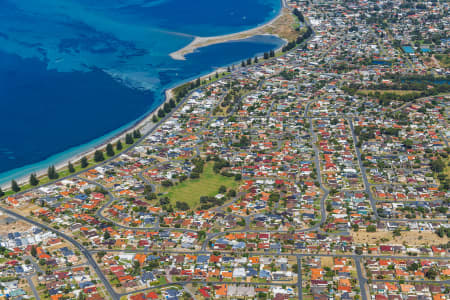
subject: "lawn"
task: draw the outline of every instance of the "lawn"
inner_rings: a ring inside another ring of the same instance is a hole
[[[228,189],[232,189],[238,187],[238,181],[235,181],[234,177],[228,177],[217,174],[213,171],[213,163],[206,163],[203,172],[198,179],[189,179],[172,187],[163,190],[163,192],[167,192],[167,196],[173,205],[178,201],[188,203],[191,208],[195,207],[199,204],[201,196],[214,196],[218,193],[219,187],[223,185]]]

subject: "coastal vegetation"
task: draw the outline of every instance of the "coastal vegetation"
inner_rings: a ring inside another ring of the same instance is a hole
[[[12,180],[10,186],[9,190],[4,191],[0,189],[0,198],[11,195],[18,192],[27,190],[48,184],[54,181],[74,174],[75,173],[81,172],[106,160],[104,156],[104,150],[105,150],[108,157],[111,157],[124,151],[131,147],[134,143],[138,141],[142,136],[139,130],[134,130],[131,134],[127,134],[128,140],[131,144],[126,143],[125,147],[119,139],[115,145],[116,151],[112,150],[114,155],[108,155],[112,153],[109,144],[103,150],[101,149],[95,151],[93,155],[87,156],[83,156],[77,165],[69,161],[67,166],[58,171],[54,165],[49,166],[47,170],[47,174],[39,176],[34,173],[30,174],[29,178],[27,183],[19,184],[16,180]]]
[[[105,160],[105,158],[103,153],[104,152],[100,150],[96,150],[94,154],[94,161],[97,162],[101,162]]]
[[[108,143],[106,147],[106,152],[107,156],[109,156],[110,157],[115,155],[115,153],[113,147],[111,143]]]
[[[39,181],[35,173],[32,173],[30,176],[29,182],[31,186],[37,186],[39,183]]]
[[[310,37],[313,33],[313,32],[312,28],[308,25],[307,24],[306,29],[300,27],[300,26],[296,28],[296,32],[297,30],[299,32],[298,36],[290,41],[282,48],[282,52],[287,52],[300,45]],[[301,23],[305,23],[305,20],[303,15],[297,8],[293,10],[293,13]]]
[[[68,164],[68,170],[70,173],[74,173],[75,171],[75,169],[72,163],[69,161]]]
[[[48,178],[51,180],[52,180],[58,179],[59,176],[54,165],[50,166],[49,167],[47,173]]]
[[[17,182],[14,180],[12,180],[11,185],[11,190],[14,192],[19,192],[21,189]]]

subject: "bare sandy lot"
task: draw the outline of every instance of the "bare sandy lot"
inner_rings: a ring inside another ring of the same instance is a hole
[[[4,223],[4,221],[8,217],[4,215],[0,217],[1,221],[2,219],[2,223],[0,226],[0,235],[7,235],[8,233],[15,232],[23,232],[28,230],[32,227],[31,226],[30,224],[23,221],[16,220],[15,222],[9,222],[9,224]]]
[[[360,231],[351,233],[355,243],[368,244],[384,243],[388,242],[392,244],[402,244],[418,246],[425,245],[433,245],[444,244],[449,242],[449,238],[440,238],[434,232],[405,231],[400,234],[402,235],[395,238],[391,232],[375,232],[371,233],[369,232]]]

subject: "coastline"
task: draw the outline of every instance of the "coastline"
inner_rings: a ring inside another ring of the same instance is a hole
[[[77,163],[85,156],[90,157],[98,150],[103,150],[108,143],[116,143],[119,139],[123,140],[126,134],[134,132],[133,130],[139,129],[143,137],[149,134],[159,123],[153,123],[152,118],[173,96],[173,90],[187,82],[200,78],[202,80],[214,75],[216,73],[222,73],[226,71],[227,67],[239,62],[236,62],[217,68],[211,71],[175,84],[164,91],[164,100],[157,106],[150,110],[140,118],[121,127],[111,132],[111,137],[105,138],[108,134],[81,145],[70,148],[64,152],[53,155],[44,160],[5,172],[3,174],[12,174],[7,177],[14,179],[20,185],[28,183],[29,175],[34,172],[38,178],[46,176],[48,166],[54,165],[57,171],[59,172],[67,168],[68,162]],[[204,47],[216,44],[249,38],[258,35],[269,35],[276,36],[285,41],[287,41],[275,34],[263,33],[257,33],[263,28],[271,25],[287,12],[284,0],[280,0],[281,4],[280,10],[277,16],[268,22],[255,28],[231,34],[214,37],[219,39],[212,43],[199,47]],[[3,182],[0,179],[0,187],[5,191],[10,190],[10,178]],[[281,46],[273,51],[277,52],[281,51]],[[178,51],[190,46],[191,43]],[[84,146],[85,150],[79,150]],[[200,48],[196,46],[193,50]],[[15,176],[13,175],[20,173],[20,175]]]
[[[193,41],[184,47],[176,51],[169,54],[170,57],[175,60],[186,60],[185,55],[190,54],[194,52],[199,48],[213,45],[226,42],[241,40],[258,35],[273,35],[277,36],[281,39],[281,37],[275,34],[271,34],[266,30],[270,27],[287,13],[286,9],[287,6],[284,0],[280,0],[281,4],[280,10],[278,14],[272,19],[266,23],[250,29],[230,34],[216,36],[202,37],[196,36]]]
[[[152,119],[155,114],[156,116],[159,109],[163,108],[164,104],[169,102],[174,95],[173,90],[180,86],[197,78],[204,79],[214,75],[217,72],[222,73],[226,71],[226,67],[220,67],[205,74],[178,83],[172,87],[168,88],[164,91],[164,100],[157,106],[146,114],[141,118],[131,123],[133,125],[124,125],[125,129],[117,129],[119,132],[111,137],[106,139],[99,138],[91,142],[97,144],[94,146],[89,146],[87,151],[77,151],[77,147],[73,147],[62,153],[50,156],[50,157],[42,161],[20,168],[5,172],[5,173],[14,172],[23,168],[25,168],[24,175],[13,179],[20,185],[28,183],[30,173],[35,173],[38,178],[46,176],[48,166],[54,165],[57,172],[59,172],[67,167],[69,161],[74,164],[79,162],[84,156],[91,156],[98,150],[103,150],[108,143],[116,143],[119,139],[123,141],[126,134],[131,133],[135,130],[139,129],[143,137],[150,133],[159,123],[153,123]],[[63,158],[59,163],[49,163],[42,166],[34,168],[33,166],[42,164],[47,161],[53,161],[55,157],[62,155],[67,152],[71,152],[72,148],[76,154],[71,155],[67,158]],[[10,189],[10,181],[0,183],[0,186],[4,192]],[[87,143],[83,145],[88,145],[91,143]],[[97,140],[102,140],[98,142]],[[110,159],[109,157],[106,161]]]

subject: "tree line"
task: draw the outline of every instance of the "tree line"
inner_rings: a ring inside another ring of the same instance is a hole
[[[107,144],[105,148],[106,156],[111,157],[115,155],[117,150],[117,152],[123,151],[123,146],[121,140],[119,139],[114,146],[110,143]],[[125,135],[125,143],[129,145],[134,144],[135,140],[136,140],[142,137],[141,131],[137,129],[132,132]],[[55,180],[59,178],[59,174],[56,169],[55,165],[50,165],[47,170],[47,176],[49,180]],[[99,149],[94,152],[93,159],[96,163],[106,160],[104,151]],[[36,173],[31,173],[28,182],[30,186],[34,187],[39,185],[40,181]],[[17,181],[13,179],[11,182],[11,190],[16,193],[21,191],[21,188]],[[83,156],[80,160],[80,165],[81,169],[87,168],[90,164],[87,156]],[[76,169],[73,163],[69,160],[67,167],[68,172],[72,174],[76,172]],[[6,193],[0,188],[0,197],[3,197]]]

